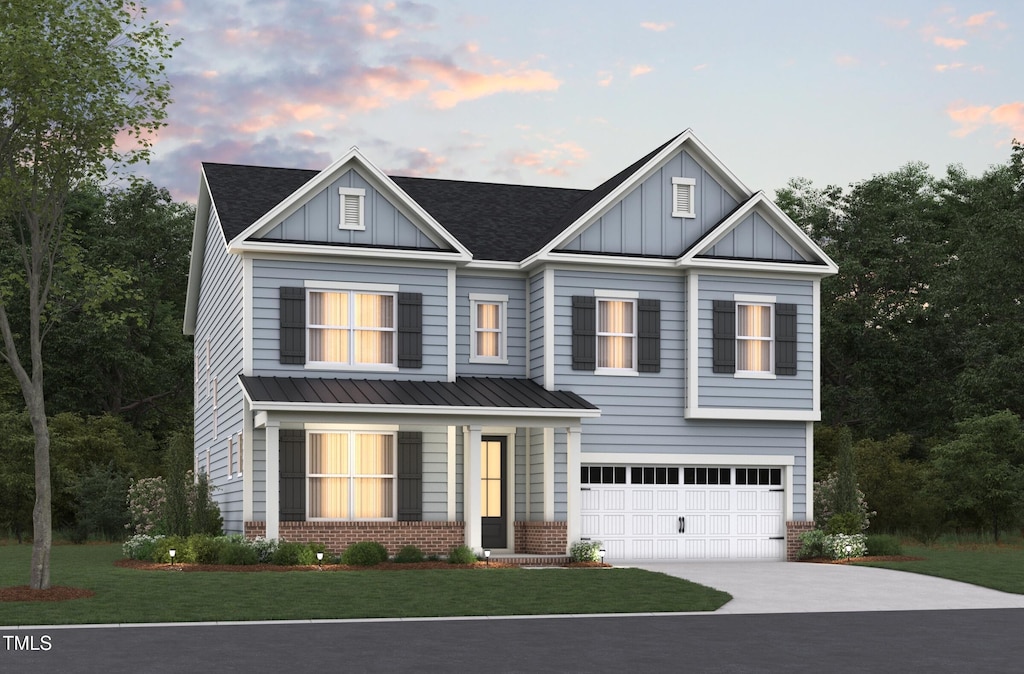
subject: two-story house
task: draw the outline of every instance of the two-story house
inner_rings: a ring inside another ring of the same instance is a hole
[[[355,148],[323,171],[206,163],[201,174],[184,331],[195,336],[195,467],[210,474],[228,531],[300,541],[317,540],[337,552],[356,540],[379,540],[393,552],[406,543],[443,555],[455,545],[519,553],[562,554],[578,539],[602,540],[610,560],[784,558],[788,538],[812,521],[813,422],[819,419],[819,283],[837,266],[761,192],[753,193],[687,130],[590,191],[385,175]]]

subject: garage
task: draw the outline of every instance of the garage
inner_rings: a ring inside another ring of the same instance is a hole
[[[742,560],[783,560],[785,556],[785,537],[783,471],[777,467],[659,466],[585,466],[581,470],[581,538],[602,541],[608,561]]]

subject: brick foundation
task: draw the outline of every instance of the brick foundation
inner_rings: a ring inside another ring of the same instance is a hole
[[[452,548],[464,544],[465,537],[463,522],[308,522],[279,522],[279,534],[281,539],[293,542],[315,542],[324,544],[327,551],[334,554],[340,554],[351,544],[364,541],[375,541],[383,544],[392,556],[406,545],[415,545],[427,555],[447,555]],[[266,524],[262,521],[249,521],[244,524],[245,536],[250,539],[265,536]]]
[[[801,534],[814,528],[814,521],[786,521],[786,561],[797,561],[799,552],[802,546],[800,538]]]
[[[565,555],[567,550],[567,526],[564,522],[518,521],[514,523],[515,535],[515,554],[560,555]]]

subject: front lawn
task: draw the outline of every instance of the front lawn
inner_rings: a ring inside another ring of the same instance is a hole
[[[1018,594],[1024,594],[1024,545],[1016,544],[973,543],[969,544],[942,544],[930,546],[903,546],[903,554],[925,558],[921,561],[901,562],[863,562],[859,564],[936,576]]]
[[[636,569],[469,569],[390,571],[303,571],[258,573],[146,571],[114,567],[113,562],[122,557],[120,545],[58,545],[52,549],[51,584],[93,590],[95,597],[58,602],[0,602],[0,626],[26,625],[395,617],[713,611],[732,599],[729,594],[669,576]],[[0,545],[0,588],[27,584],[31,545]]]

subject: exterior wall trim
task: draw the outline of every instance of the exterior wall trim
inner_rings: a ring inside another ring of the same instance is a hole
[[[584,464],[626,464],[675,465],[682,464],[732,466],[795,466],[795,459],[794,455],[761,455],[725,454],[656,453],[595,452],[581,452],[580,462]]]
[[[746,408],[709,408],[687,407],[684,411],[684,417],[688,419],[746,420],[797,421],[821,421],[821,413],[817,410],[798,410],[763,408],[756,409]]]

